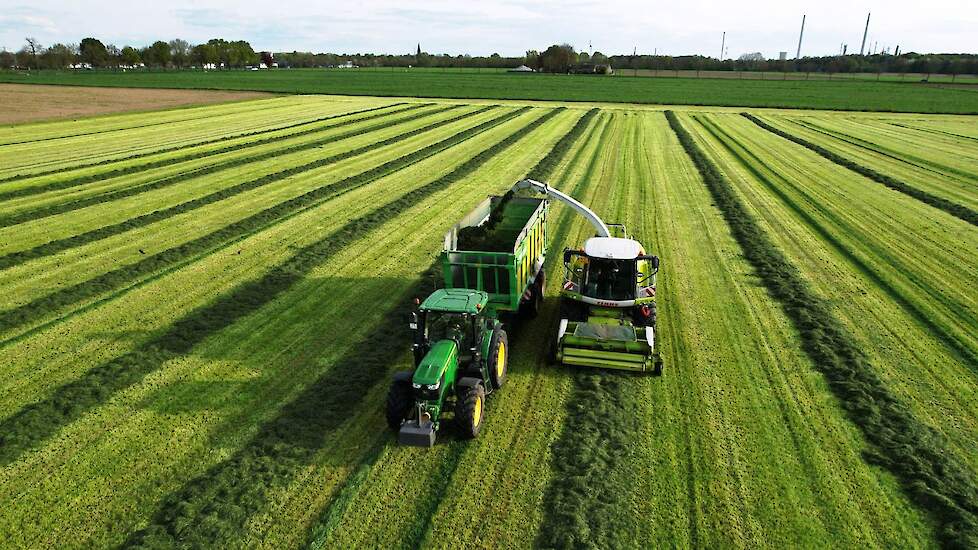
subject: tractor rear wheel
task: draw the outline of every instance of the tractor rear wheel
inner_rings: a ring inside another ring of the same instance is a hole
[[[386,419],[390,428],[394,430],[398,430],[413,404],[413,397],[409,380],[405,380],[395,379],[391,385],[388,392],[386,402]]]
[[[469,439],[477,437],[481,428],[485,415],[485,387],[480,383],[470,386],[459,387],[456,402],[455,420],[459,429],[461,437]]]
[[[490,379],[493,389],[499,389],[505,383],[508,367],[508,355],[509,357],[508,336],[504,329],[499,329],[494,331],[488,352],[487,363]]]

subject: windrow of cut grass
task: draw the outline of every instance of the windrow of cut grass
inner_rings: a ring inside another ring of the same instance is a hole
[[[455,501],[459,490],[475,489],[480,498],[464,501],[469,505],[465,510],[481,517],[496,517],[491,523],[482,526],[493,531],[511,518],[490,513],[483,498],[493,494],[503,500],[508,495],[492,489],[502,472],[476,468],[477,475],[465,475],[459,471],[472,472],[474,456],[497,465],[500,457],[521,452],[512,447],[514,432],[525,433],[520,427],[529,420],[524,415],[502,413],[525,397],[524,375],[512,363],[506,386],[488,401],[486,424],[477,442],[461,441],[456,438],[450,421],[445,424],[433,449],[415,449],[402,446],[393,441],[382,421],[373,423],[383,444],[364,455],[351,469],[349,474],[322,506],[319,518],[309,529],[305,545],[315,548],[370,546],[390,546],[419,547],[428,546],[432,531],[450,525],[454,527],[449,541],[462,546],[473,540],[462,533],[481,526],[453,521],[444,515],[444,506]],[[525,171],[506,169],[507,177],[487,179],[488,175],[479,176],[491,183],[491,192],[503,192],[511,182],[527,177],[549,179],[548,174],[572,153],[584,132],[591,128],[597,112],[592,111],[574,125],[535,166]],[[521,336],[524,326],[519,328],[509,325],[511,361],[519,358],[514,349],[539,348],[539,342],[525,341]],[[376,503],[382,500],[398,502],[401,513],[390,518]],[[482,539],[480,544],[492,546],[490,540]],[[315,487],[315,479],[310,479],[306,484]],[[516,522],[526,519],[513,517]]]
[[[146,111],[109,114],[82,119],[75,118],[34,122],[0,126],[0,146],[28,143],[37,144],[56,140],[105,134],[121,130],[129,132],[149,128],[148,132],[153,132],[159,125],[187,125],[191,128],[202,119],[219,119],[231,126],[235,123],[254,119],[255,105],[260,105],[266,110],[273,111],[275,117],[281,118],[283,112],[290,111],[289,107],[296,105],[290,98],[269,98],[260,103],[249,101],[219,104],[190,106],[154,111],[149,118]],[[347,104],[378,104],[387,102],[371,102],[351,102]]]
[[[320,139],[300,143],[277,149],[269,149],[257,154],[204,165],[194,170],[189,170],[144,183],[112,189],[92,195],[79,198],[71,196],[64,202],[47,203],[42,206],[22,210],[0,217],[0,228],[19,224],[76,210],[90,206],[105,203],[159,189],[242,165],[266,161],[286,154],[314,149],[329,143],[333,143],[420,119],[443,111],[460,108],[462,105],[451,105],[415,113],[405,117],[397,117],[400,112],[432,106],[422,104],[409,107],[393,114],[383,113],[348,121],[322,128],[315,128],[293,134],[266,138],[271,142],[290,139],[309,133],[319,133],[333,130],[339,127],[356,124],[375,118],[387,119],[376,124]],[[86,176],[84,183],[102,180],[100,176]],[[241,149],[237,146],[229,146],[225,152],[232,152]],[[171,166],[171,162],[165,162],[161,166]]]
[[[485,182],[512,178],[480,180],[470,176],[352,242],[266,306],[195,346],[191,353],[175,359],[65,427],[35,450],[0,470],[0,499],[8,504],[9,513],[0,515],[0,537],[23,546],[61,546],[65,545],[120,546],[132,531],[144,527],[164,498],[247,444],[261,427],[378,324],[391,296],[399,295],[429,264],[447,226],[485,195]],[[194,309],[279,265],[300,249],[339,229],[388,201],[454,170],[473,156],[543,113],[535,108],[481,136],[330,201],[96,307],[0,351],[19,374],[0,373],[0,418],[5,418],[41,396],[157,336]],[[276,500],[248,522],[246,545],[295,546],[332,489],[331,474],[363,452],[364,434],[374,438],[384,430],[371,428],[383,396],[373,395],[339,430],[327,434],[314,469],[302,468],[298,476],[321,476],[309,504],[296,506],[292,493],[284,504]],[[577,118],[566,111],[534,133],[546,137],[545,143],[530,137],[477,171],[477,175],[536,160]],[[419,146],[408,142],[395,147],[398,156]],[[348,174],[373,164],[363,159]],[[458,131],[454,126],[438,131],[446,136]],[[267,517],[291,518],[281,524]],[[264,536],[266,526],[276,534]]]
[[[116,158],[109,162],[104,161],[76,164],[35,172],[0,177],[0,184],[58,174],[119,163],[125,163],[153,156],[160,156],[235,140],[260,136],[276,132],[285,132],[313,124],[384,110],[388,114],[393,114],[392,108],[402,106],[406,103],[399,102],[381,106],[367,108],[300,121],[295,123],[225,136],[138,153]],[[9,190],[4,190],[0,186],[0,200],[32,195],[58,189],[63,189],[111,177],[121,176],[155,168],[273,142],[274,140],[263,139],[252,142],[245,142],[216,149],[211,149],[150,162],[122,167],[48,183],[41,185]],[[349,120],[347,124],[370,120],[371,117]],[[295,137],[304,134],[300,132],[290,132],[286,137]],[[342,125],[342,124],[330,126],[331,130]]]
[[[625,415],[626,445],[601,463],[606,467],[576,473],[595,476],[594,489],[577,506],[588,520],[585,543],[595,547],[822,547],[930,546],[932,537],[925,514],[916,511],[890,476],[862,460],[863,439],[836,404],[820,375],[812,369],[795,330],[779,306],[755,280],[704,184],[662,114],[625,112],[619,132],[608,137],[602,162],[592,183],[609,199],[596,207],[605,220],[624,223],[630,235],[663,260],[658,283],[659,318],[656,342],[666,359],[663,377],[634,376],[616,371],[603,374],[622,380],[615,397],[620,405],[608,414]]]
[[[508,410],[518,396],[511,393],[525,394],[525,388],[519,388],[519,374],[511,370],[504,390],[491,401],[489,408],[489,417],[479,445],[474,446],[467,442],[453,440],[450,425],[446,425],[441,437],[443,444],[435,451],[424,453],[422,468],[405,467],[412,462],[411,454],[405,455],[393,444],[377,447],[363,458],[343,486],[336,490],[328,505],[324,507],[319,520],[310,530],[306,544],[312,548],[364,544],[387,544],[388,536],[401,541],[405,547],[425,546],[433,530],[439,528],[444,520],[439,512],[447,497],[458,491],[460,482],[471,480],[469,476],[459,477],[457,471],[461,464],[469,464],[474,455],[484,455],[483,450],[495,449],[493,456],[499,456],[499,442],[482,441],[488,435],[496,441],[498,429],[512,435],[512,429],[523,422],[520,415],[494,416],[492,411]],[[403,504],[410,512],[382,527],[376,527],[373,540],[365,532],[349,533],[348,538],[340,534],[351,527],[350,518],[356,516],[355,509],[365,504],[363,496],[371,491],[361,486],[367,477],[364,470],[378,461],[382,463],[375,472],[386,482],[398,484],[400,491],[413,493]],[[579,118],[575,124],[534,167],[515,178],[528,177],[547,182],[558,166],[564,162],[597,116],[598,110],[593,108]],[[520,333],[525,327],[516,328],[509,326],[511,357],[518,358],[513,350],[539,349],[539,342],[524,341]],[[505,473],[483,470],[478,474],[488,480]],[[482,494],[491,491],[485,484],[480,484]],[[484,503],[469,502],[474,507]],[[500,398],[510,406],[501,405]],[[495,523],[503,521],[501,516]]]
[[[409,337],[400,327],[407,309],[406,300],[397,300],[390,316],[366,342],[332,369],[258,432],[255,438],[229,460],[221,463],[165,501],[149,527],[130,536],[127,546],[148,547],[166,546],[174,543],[210,545],[235,537],[249,517],[264,503],[267,491],[283,484],[308,460],[325,433],[335,428],[344,415],[371,386],[380,382],[393,361],[404,354]],[[317,247],[316,263],[320,263],[363,234],[383,225],[393,216],[410,208],[434,193],[447,188],[471,174],[486,162],[508,149],[563,110],[554,108],[483,151],[446,175],[422,186],[354,221],[313,246]],[[212,494],[222,493],[222,507],[211,506]],[[287,273],[303,275],[309,270],[287,266]],[[261,293],[270,299],[284,290],[276,288]],[[385,346],[375,346],[377,335],[385,335]],[[363,348],[371,348],[376,352],[363,359]],[[416,292],[425,289],[422,282],[411,287]],[[237,483],[247,479],[251,483]]]
[[[973,169],[978,156],[973,144],[967,137],[937,133],[916,131],[905,126],[897,126],[887,123],[888,119],[877,120],[872,118],[849,120],[839,117],[801,117],[783,114],[778,117],[787,120],[796,128],[801,128],[817,134],[820,139],[828,137],[827,143],[844,144],[914,166],[929,170],[942,176],[942,180],[971,184],[978,183],[978,173]],[[953,125],[958,119],[941,119],[941,125]],[[942,181],[932,183],[937,188],[942,187]]]
[[[912,320],[921,325],[959,361],[978,373],[978,319],[975,314],[978,303],[967,289],[978,280],[978,266],[969,261],[971,244],[978,241],[978,233],[951,217],[933,212],[930,206],[911,197],[864,185],[859,176],[849,177],[849,169],[822,162],[816,152],[781,147],[778,137],[739,117],[727,115],[726,124],[717,124],[716,117],[692,116],[707,133],[757,181],[773,192],[828,243],[835,247],[856,270],[865,275],[904,310]],[[811,186],[813,174],[823,181],[834,181],[835,186]],[[953,231],[956,237],[948,240],[942,234]],[[798,162],[804,163],[806,170],[799,170]]]
[[[945,440],[933,429],[920,423],[883,383],[851,336],[835,318],[825,300],[813,293],[798,271],[775,246],[710,159],[702,152],[673,112],[667,111],[669,122],[687,153],[696,165],[744,254],[773,298],[779,302],[802,336],[803,347],[815,366],[825,375],[829,385],[853,422],[860,428],[866,441],[873,446],[866,451],[866,459],[888,470],[900,481],[908,496],[926,510],[937,525],[941,542],[948,547],[970,547],[978,544],[978,489],[974,484],[975,474],[948,448]]]
[[[452,538],[464,544],[532,546],[545,513],[544,491],[551,479],[552,446],[566,420],[565,400],[570,392],[572,373],[549,365],[547,353],[555,333],[557,306],[555,297],[561,286],[559,249],[576,246],[594,231],[569,209],[559,208],[551,213],[550,254],[544,267],[547,278],[545,304],[537,318],[527,322],[517,321],[511,328],[509,373],[505,390],[492,401],[486,426],[477,444],[468,446],[433,517],[426,521],[422,546],[437,545],[439,541]],[[607,139],[617,128],[616,116],[605,114],[597,119],[585,139],[563,166],[539,166],[531,177],[569,193],[591,207],[600,209],[609,196],[593,181],[596,160],[607,153],[614,155],[617,150]],[[471,479],[483,479],[481,483],[471,483]]]
[[[294,215],[323,201],[369,183],[473,137],[526,111],[529,107],[503,113],[504,114],[438,142],[336,183],[315,189],[297,197],[273,206],[205,235],[77,284],[66,287],[17,307],[0,312],[0,333],[49,317],[66,307],[118,289],[148,276],[183,265]]]
[[[894,190],[898,191],[932,206],[973,225],[978,225],[978,211],[942,198],[907,184],[894,178],[852,161],[821,146],[786,132],[767,123],[753,115],[745,112],[741,115],[766,130],[809,149],[829,160]]]
[[[40,258],[141,227],[233,197],[241,193],[305,172],[373,151],[400,141],[491,110],[498,107],[490,105],[482,108],[437,121],[422,127],[404,132],[383,140],[301,165],[291,167],[251,180],[223,188],[218,191],[166,208],[132,218],[120,223],[109,225],[70,237],[52,241],[24,250],[0,256],[0,270],[8,268],[36,258]]]

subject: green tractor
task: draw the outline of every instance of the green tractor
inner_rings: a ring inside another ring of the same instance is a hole
[[[546,232],[549,201],[540,198],[520,197],[508,192],[505,196],[491,196],[446,233],[442,264],[444,289],[436,290],[421,303],[409,322],[415,336],[413,347],[415,368],[395,375],[388,394],[386,412],[388,424],[397,431],[402,445],[433,446],[444,413],[454,410],[454,419],[462,437],[472,438],[478,435],[485,417],[486,397],[502,386],[505,380],[509,353],[507,335],[500,318],[514,314],[528,319],[535,315],[543,299]]]
[[[508,346],[507,334],[495,316],[486,314],[489,296],[485,291],[465,289],[441,289],[430,295],[412,316],[410,325],[415,335],[413,349],[416,366],[414,370],[396,373],[387,397],[386,415],[389,426],[398,432],[399,443],[429,447],[433,445],[448,402],[454,401],[454,419],[460,435],[465,438],[477,437],[485,417],[485,400],[488,395],[503,385],[506,377]]]

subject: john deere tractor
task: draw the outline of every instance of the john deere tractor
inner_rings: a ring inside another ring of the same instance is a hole
[[[540,198],[517,197],[512,193],[490,197],[446,233],[442,264],[444,289],[435,291],[421,303],[409,322],[414,334],[414,370],[396,373],[388,394],[386,410],[389,427],[398,431],[400,443],[424,446],[433,446],[439,428],[452,411],[461,436],[471,438],[478,435],[485,417],[486,397],[502,386],[505,380],[509,354],[507,334],[500,319],[506,316],[534,317],[543,297],[548,201]]]
[[[486,292],[466,289],[441,289],[430,295],[412,316],[410,325],[415,335],[413,349],[416,366],[414,370],[397,373],[388,393],[386,411],[388,425],[399,432],[399,441],[404,445],[433,446],[447,402],[453,401],[455,422],[462,437],[473,438],[479,434],[485,415],[486,396],[503,385],[506,375],[508,345],[507,334],[495,316],[485,314],[489,297]]]

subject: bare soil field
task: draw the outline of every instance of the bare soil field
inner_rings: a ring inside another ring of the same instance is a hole
[[[125,112],[164,109],[184,106],[209,104],[266,97],[272,94],[255,92],[155,89],[126,89],[120,88],[0,84],[0,124],[4,125],[27,122]]]

